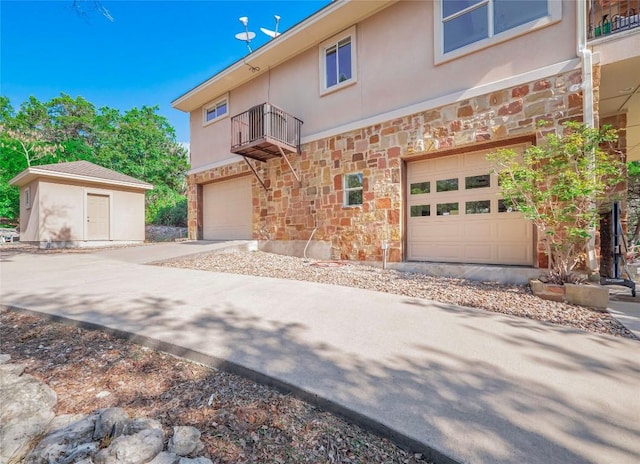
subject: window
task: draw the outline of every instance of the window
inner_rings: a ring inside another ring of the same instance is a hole
[[[228,97],[226,96],[223,98],[218,100],[211,104],[204,107],[203,110],[203,124],[206,125],[212,122],[220,119],[228,115]]]
[[[435,3],[436,62],[454,58],[558,21],[561,19],[561,2],[553,0],[444,0]]]
[[[436,205],[436,212],[438,216],[458,215],[459,211],[459,207],[457,202],[453,203],[445,203]]]
[[[483,188],[490,187],[490,174],[482,175],[475,176],[465,177],[465,189],[470,189]]]
[[[344,176],[344,206],[355,206],[362,205],[363,199],[363,173],[357,173],[355,174],[348,174]]]
[[[24,192],[24,205],[26,209],[32,208],[31,207],[31,202],[30,187],[26,187],[23,192]]]
[[[465,203],[465,214],[485,214],[490,213],[490,200],[483,200],[481,201],[470,201]]]
[[[324,94],[351,84],[356,81],[356,68],[355,64],[356,50],[356,43],[355,26],[320,45],[320,67],[321,73],[320,80],[321,84],[320,93]]]
[[[410,194],[413,195],[421,194],[430,193],[430,182],[423,182],[419,183],[412,183],[410,186]]]
[[[430,216],[430,205],[414,205],[410,207],[410,213],[411,217],[419,217]]]
[[[453,179],[437,180],[436,183],[436,191],[439,192],[455,191],[458,190],[458,178],[451,178]]]

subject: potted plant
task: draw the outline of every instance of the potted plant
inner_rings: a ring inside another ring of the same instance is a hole
[[[539,278],[543,282],[562,286],[585,282],[584,273],[575,272],[579,265],[585,261],[589,241],[593,239],[601,211],[607,208],[614,196],[615,189],[623,179],[624,167],[620,154],[612,148],[617,138],[617,131],[608,125],[600,129],[590,128],[580,123],[572,121],[564,124],[562,134],[551,131],[544,137],[541,144],[528,147],[522,154],[510,149],[502,149],[488,155],[488,159],[494,162],[501,193],[506,201],[534,223],[545,246],[548,262],[548,272]]]

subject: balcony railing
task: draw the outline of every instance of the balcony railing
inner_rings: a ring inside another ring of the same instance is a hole
[[[265,161],[274,157],[281,156],[283,152],[299,152],[300,142],[300,136],[302,121],[270,103],[265,103],[253,107],[242,113],[232,117],[231,122],[231,152],[261,161]]]
[[[635,28],[640,28],[640,0],[590,0],[589,7],[589,25],[588,38],[591,40],[618,33]]]

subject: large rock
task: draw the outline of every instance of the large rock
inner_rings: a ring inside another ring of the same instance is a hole
[[[121,408],[108,408],[101,411],[96,421],[95,428],[93,435],[93,440],[100,440],[108,436],[114,438],[122,434],[126,425],[129,421],[129,415]]]
[[[35,439],[46,431],[50,423],[55,416],[53,409],[57,401],[56,393],[46,385],[30,375],[23,375],[24,367],[19,365],[7,364],[8,359],[4,356],[3,361],[0,365],[0,404],[0,463],[5,463],[12,460],[17,462],[28,452]]]
[[[180,458],[181,457],[173,453],[168,452],[164,451],[160,453],[151,461],[147,464],[177,464]]]
[[[50,431],[25,458],[25,464],[46,464],[53,463],[62,464],[80,462],[82,458],[89,457],[98,447],[98,442],[91,439],[99,413],[95,412],[87,416],[60,416],[55,418],[50,425]],[[68,460],[71,456],[74,460]]]
[[[178,464],[213,464],[211,460],[207,458],[203,457],[193,458],[188,458],[184,457],[179,460]]]
[[[162,430],[154,429],[147,429],[132,435],[122,435],[114,439],[107,448],[105,448],[96,453],[93,459],[95,464],[143,464],[147,463],[156,457],[163,449],[164,436]]]
[[[174,433],[167,446],[168,451],[176,454],[180,456],[185,456],[202,451],[204,445],[200,440],[201,434],[199,430],[193,427],[187,426],[174,426]]]

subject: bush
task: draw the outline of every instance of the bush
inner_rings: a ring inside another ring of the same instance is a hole
[[[151,224],[156,225],[160,225],[180,227],[187,227],[187,199],[185,197],[172,205],[167,205],[159,208],[152,219]]]

